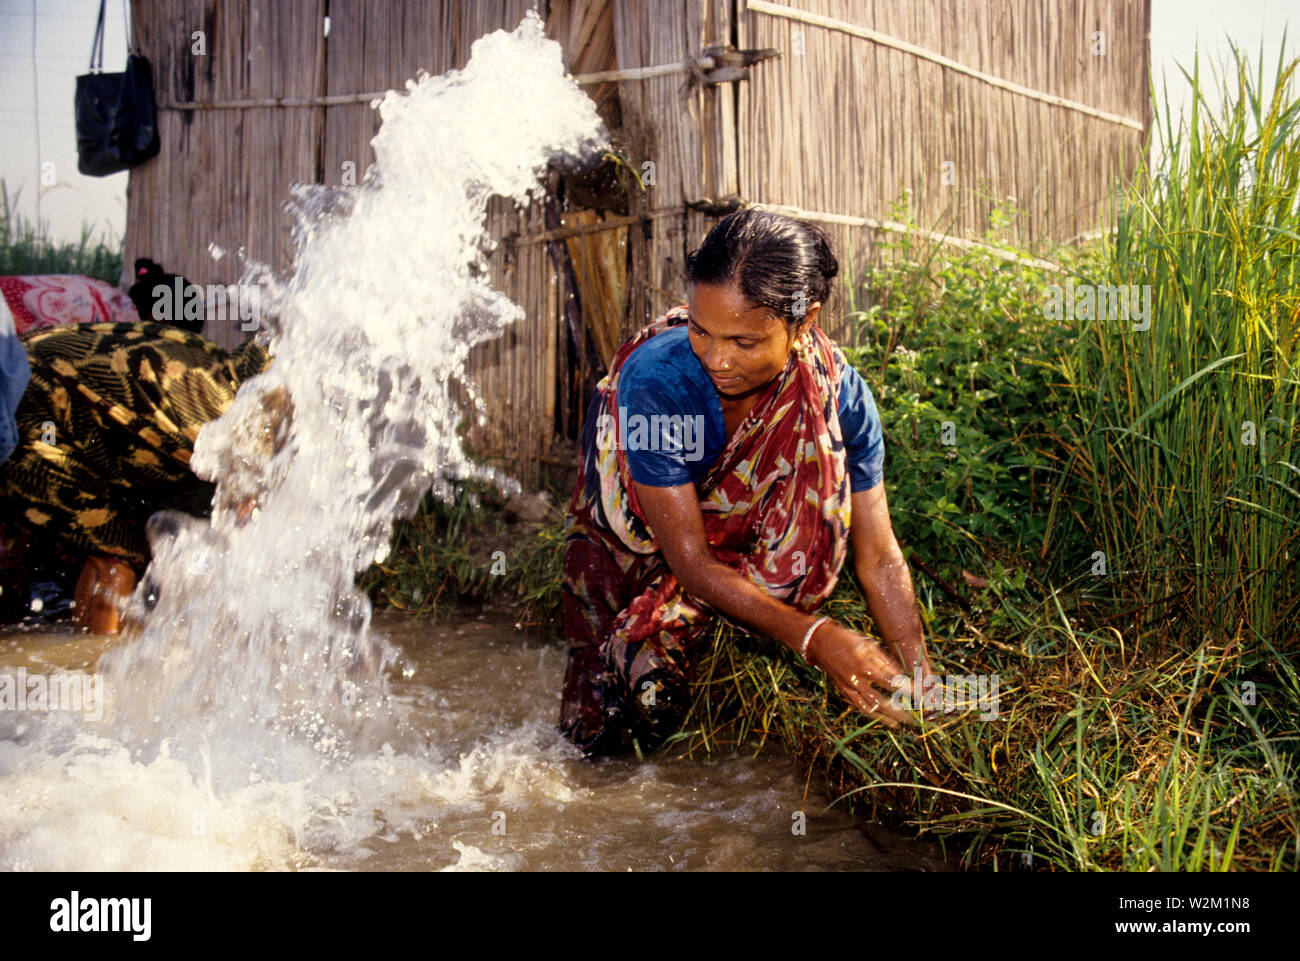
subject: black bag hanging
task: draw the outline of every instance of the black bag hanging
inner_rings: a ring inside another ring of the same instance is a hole
[[[106,0],[101,1],[88,74],[76,77],[75,109],[79,172],[88,176],[105,176],[134,167],[158,154],[160,145],[156,122],[150,64],[147,59],[131,52],[128,27],[128,62],[124,73],[102,73]]]

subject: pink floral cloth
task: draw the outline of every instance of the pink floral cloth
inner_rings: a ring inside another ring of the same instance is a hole
[[[0,292],[12,313],[18,335],[34,330],[69,324],[138,322],[140,318],[133,303],[126,293],[103,281],[80,275],[49,274],[43,275],[0,277]]]

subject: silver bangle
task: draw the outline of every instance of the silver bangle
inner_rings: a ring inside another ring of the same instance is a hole
[[[807,661],[807,653],[809,644],[814,633],[823,623],[827,622],[831,618],[823,616],[815,621],[809,628],[803,637],[799,650],[800,655]]]

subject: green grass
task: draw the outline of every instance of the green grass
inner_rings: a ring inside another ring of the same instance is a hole
[[[57,242],[49,238],[47,225],[32,223],[17,212],[17,195],[11,197],[4,182],[0,180],[0,276],[48,274],[75,274],[94,277],[114,285],[118,283],[122,266],[123,240],[110,241],[95,237],[92,226],[84,225],[78,242]]]
[[[383,564],[374,564],[358,581],[377,604],[435,620],[440,614],[488,605],[511,606],[517,610],[519,623],[551,635],[558,633],[561,567],[563,547],[562,521],[557,515],[542,523],[526,524],[510,517],[505,497],[487,484],[465,482],[454,485],[452,497],[445,502],[428,493],[413,518],[397,522],[392,549]]]
[[[936,838],[963,867],[976,869],[1131,870],[1294,870],[1300,866],[1300,814],[1297,810],[1295,745],[1300,739],[1300,684],[1290,661],[1249,651],[1243,643],[1210,644],[1162,655],[1132,647],[1117,631],[1067,614],[1054,594],[1033,604],[1009,601],[1006,574],[972,596],[972,615],[922,604],[936,669],[942,673],[995,675],[999,678],[999,717],[952,713],[911,732],[892,731],[850,710],[820,674],[774,643],[718,625],[699,667],[691,716],[666,749],[675,756],[758,748],[771,739],[785,746],[804,768],[821,772],[839,801],[861,815]],[[869,633],[873,625],[855,580],[847,574],[824,609],[838,620]],[[1026,629],[991,629],[991,613],[1012,607]],[[1242,687],[1242,676],[1253,677],[1253,691]]]
[[[1078,528],[1060,523],[1051,510],[1070,456],[1064,438],[1070,434],[1070,396],[1053,359],[1072,346],[1075,327],[1044,318],[1041,308],[1044,287],[1057,275],[985,254],[957,255],[906,234],[883,244],[884,261],[865,276],[872,304],[861,308],[851,296],[849,317],[858,322],[857,346],[844,351],[869,383],[881,417],[886,447],[886,490],[896,534],[905,551],[949,582],[960,581],[962,569],[987,577],[1033,555],[1032,570],[1037,579],[1069,580],[1079,569],[1070,559],[1082,552],[1087,540]],[[1004,232],[1015,212],[994,208],[986,241],[1006,248]],[[1078,263],[1097,258],[1094,252],[1062,251],[1053,256]],[[891,219],[913,223],[902,206],[894,209]],[[1016,590],[1023,590],[1028,567],[1021,563]]]

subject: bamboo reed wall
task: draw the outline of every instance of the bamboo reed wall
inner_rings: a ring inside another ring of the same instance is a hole
[[[745,82],[712,84],[697,70],[586,85],[633,168],[653,162],[654,184],[627,190],[622,210],[564,210],[554,199],[521,214],[498,204],[489,213],[489,232],[502,241],[492,258],[493,280],[526,309],[527,319],[472,355],[469,373],[490,405],[489,420],[470,435],[476,449],[533,483],[557,435],[574,437],[590,390],[616,340],[685,297],[685,257],[718,218],[683,206],[728,197],[795,208],[828,221],[844,259],[858,268],[873,255],[891,206],[907,190],[919,225],[959,237],[983,235],[990,207],[1010,194],[1024,214],[1014,238],[1025,244],[1058,242],[1103,225],[1110,183],[1136,168],[1149,120],[1147,99],[1149,0],[613,0],[539,0],[538,5],[575,75],[696,61],[711,43],[779,50],[779,57],[751,66]],[[423,69],[435,74],[465,65],[473,40],[490,30],[515,27],[533,0],[394,0],[384,3],[350,0],[134,0],[135,39],[153,64],[163,152],[130,174],[126,262],[148,255],[197,283],[233,283],[243,269],[234,252],[288,270],[291,252],[285,203],[291,181],[341,184],[350,163],[358,181],[374,158],[369,145],[379,119],[367,102],[335,102],[400,85]],[[305,98],[316,105],[175,109],[184,105]],[[233,322],[207,333],[229,347],[242,336]],[[190,52],[195,30],[206,32],[206,57]],[[852,338],[839,321],[826,324],[833,336]],[[1105,55],[1093,54],[1097,30],[1104,34]],[[210,242],[232,252],[214,262]]]
[[[478,4],[419,2],[368,3],[357,0],[258,0],[218,4],[208,0],[134,0],[137,42],[154,65],[156,98],[162,104],[350,95],[398,87],[422,69],[434,74],[466,65],[472,41],[492,30],[516,26],[532,4],[526,0]],[[378,114],[367,101],[316,107],[269,107],[159,111],[163,151],[157,160],[132,171],[128,197],[127,262],[148,255],[197,284],[230,284],[238,280],[243,266],[233,255],[214,262],[207,250],[210,242],[283,270],[291,267],[290,221],[283,208],[293,180],[341,186],[350,173],[358,184],[375,157],[369,143],[378,128]],[[492,258],[493,282],[527,308],[527,318],[472,354],[468,373],[491,408],[491,420],[471,434],[472,444],[487,458],[534,481],[538,459],[549,449],[555,422],[557,353],[561,345],[556,274],[543,246],[500,249]],[[539,207],[520,215],[507,203],[493,203],[488,215],[492,236],[533,234],[546,228]],[[209,325],[207,335],[225,346],[234,346],[243,335],[235,324]],[[208,56],[193,57],[190,38],[196,29],[207,33]],[[327,11],[330,22],[328,39],[321,26]]]
[[[1063,241],[1103,225],[1112,181],[1133,174],[1149,123],[1149,4],[1140,0],[947,0],[937,4],[906,0],[794,0],[789,6],[897,38],[983,73],[1136,122],[1132,127],[1024,96],[918,56],[837,29],[749,9],[740,16],[740,46],[789,50],[779,70],[758,70],[739,90],[740,194],[749,199],[848,217],[887,219],[891,205],[909,190],[911,210],[920,227],[960,237],[982,236],[993,205],[1007,204],[1025,213],[1013,223],[1012,239],[1026,245]],[[880,233],[868,228],[828,225],[845,255],[867,260]]]

